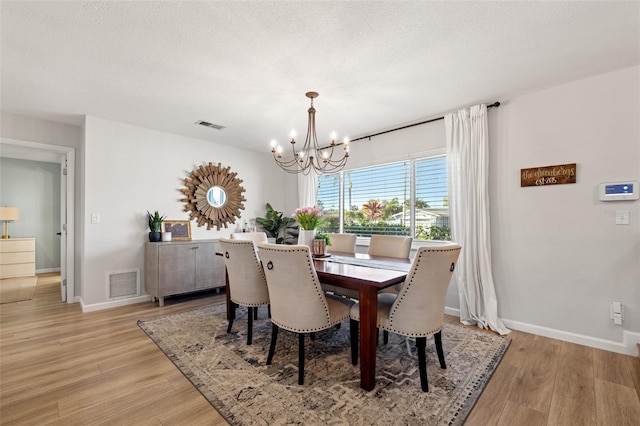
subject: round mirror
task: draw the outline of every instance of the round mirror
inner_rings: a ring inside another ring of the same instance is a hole
[[[196,220],[198,226],[207,225],[207,230],[216,227],[218,231],[223,227],[227,228],[229,223],[233,224],[241,216],[240,211],[245,209],[244,204],[246,200],[243,195],[246,189],[241,185],[243,181],[237,177],[237,173],[231,172],[230,167],[223,167],[221,163],[215,165],[210,162],[193,169],[187,178],[182,181],[184,187],[180,190],[185,197],[180,200],[185,203],[184,212],[190,212],[190,220]]]
[[[218,186],[212,186],[207,192],[207,201],[209,205],[215,208],[220,208],[226,203],[227,199],[227,195],[225,191],[222,187]]]

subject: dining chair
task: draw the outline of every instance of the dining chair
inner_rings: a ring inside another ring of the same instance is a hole
[[[433,335],[441,369],[446,369],[442,340],[442,331],[446,293],[461,249],[460,245],[453,243],[437,247],[423,247],[419,248],[406,279],[398,295],[387,293],[378,293],[377,327],[385,331],[416,339],[421,386],[424,392],[429,391],[426,365],[426,337]],[[356,366],[358,357],[358,340],[359,303],[352,305],[350,323],[352,362]]]
[[[247,346],[252,344],[253,320],[257,318],[257,312],[258,306],[269,305],[269,294],[263,269],[257,256],[255,244],[252,240],[230,239],[219,238],[219,242],[224,259],[227,273],[230,304],[230,319],[226,333],[230,333],[235,317],[237,305],[248,307]]]
[[[331,244],[327,248],[328,253],[348,253],[352,254],[356,252],[356,241],[357,237],[356,234],[346,233],[329,233]],[[351,298],[356,300],[359,296],[358,291],[330,285],[326,284],[322,284],[323,290],[330,292],[333,294]]]
[[[305,334],[310,333],[313,340],[316,332],[330,328],[339,324],[350,317],[350,308],[354,302],[349,299],[324,294],[320,285],[311,255],[309,247],[305,245],[281,245],[262,243],[258,245],[260,259],[263,263],[271,304],[272,337],[266,365],[271,365],[274,356],[279,328],[281,328],[298,334],[298,357],[299,361],[298,374],[298,384],[302,385],[304,381],[304,364],[305,358],[304,349],[305,343],[304,338]]]
[[[374,256],[381,256],[405,259],[409,259],[409,255],[413,238],[406,236],[372,234],[370,239],[370,243],[368,251],[368,254]]]
[[[329,253],[335,252],[350,253],[355,253],[356,249],[356,234],[344,233],[329,233],[328,235],[330,238],[330,245],[326,248]]]
[[[257,244],[263,242],[267,242],[267,236],[265,232],[236,232],[231,234],[231,239],[238,240],[248,240],[252,241]]]
[[[384,235],[372,234],[370,240],[368,254],[374,256],[380,256],[404,259],[409,259],[410,249],[411,251],[412,238],[407,236]],[[382,290],[383,293],[390,293],[397,294],[400,290],[401,285],[397,285],[392,287]]]

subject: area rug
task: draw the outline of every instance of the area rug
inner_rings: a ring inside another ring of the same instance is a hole
[[[28,300],[32,299],[35,293],[37,280],[37,276],[32,276],[28,277],[6,278],[0,280],[0,304]]]
[[[301,386],[297,384],[298,347],[296,334],[280,330],[275,355],[271,366],[266,365],[272,325],[263,307],[260,312],[260,318],[254,322],[253,345],[246,346],[246,311],[240,308],[231,333],[227,334],[226,308],[223,303],[161,318],[138,322],[139,326],[221,414],[231,425],[462,425],[508,347],[510,339],[464,327],[446,324],[442,333],[447,369],[440,369],[432,338],[428,340],[427,365],[430,393],[421,392],[416,350],[413,344],[409,355],[404,338],[390,333],[389,343],[378,348],[377,359],[376,388],[370,392],[360,389],[359,366],[351,365],[348,321],[339,329],[334,328],[318,333],[315,340],[306,339],[305,383]]]

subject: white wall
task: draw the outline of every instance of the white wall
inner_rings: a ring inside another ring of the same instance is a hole
[[[88,116],[85,123],[85,174],[83,196],[84,204],[83,225],[84,237],[83,252],[82,299],[85,309],[102,308],[107,300],[107,275],[109,271],[139,269],[143,275],[144,243],[148,240],[147,211],[158,211],[169,219],[188,220],[181,197],[182,180],[195,168],[207,162],[229,166],[243,180],[246,202],[237,225],[241,226],[245,220],[265,215],[265,203],[270,202],[277,210],[283,210],[297,197],[290,183],[286,183],[286,175],[272,161],[270,152],[258,153],[94,117]],[[192,220],[192,239],[226,238],[235,228],[207,231],[206,227],[198,227]],[[100,213],[101,224],[90,224],[91,213]]]
[[[640,201],[624,202],[600,202],[597,198],[597,187],[600,182],[623,180],[640,180],[640,67],[634,67],[507,99],[489,99],[503,102],[502,107],[489,109],[490,161],[490,198],[494,276],[500,316],[513,328],[621,352],[635,353],[635,342],[640,341]],[[352,143],[349,167],[354,168],[435,152],[445,147],[444,122],[436,122]],[[577,162],[577,184],[520,188],[520,169]],[[609,317],[609,304],[615,300],[625,304],[625,320],[622,327],[614,325]],[[626,209],[631,211],[631,225],[615,225],[615,209]],[[447,308],[459,309],[457,286],[452,282],[447,295]]]
[[[514,327],[526,327],[543,334],[547,328],[609,341],[623,342],[623,330],[640,333],[640,201],[600,202],[597,196],[598,183],[622,180],[640,180],[640,67],[634,67],[578,81],[508,100],[496,111],[490,112],[491,166],[491,205],[494,277],[496,282],[500,315],[511,321]],[[577,162],[577,183],[545,187],[520,187],[519,169]],[[622,327],[614,326],[609,316],[609,304],[615,300],[625,304],[625,321]],[[631,211],[631,225],[616,225],[613,213],[617,208]]]
[[[70,147],[79,149],[81,145],[81,140],[80,127],[72,125],[48,121],[26,116],[2,112],[0,116],[1,130],[1,134],[3,138],[48,144]]]

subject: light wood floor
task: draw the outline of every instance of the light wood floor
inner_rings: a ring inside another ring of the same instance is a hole
[[[227,424],[190,383],[138,327],[136,321],[179,312],[222,301],[224,296],[216,295],[178,300],[168,299],[163,309],[147,303],[83,314],[77,304],[61,304],[58,276],[53,274],[40,275],[34,300],[0,305],[0,425],[41,425],[220,425]],[[636,358],[513,331],[511,346],[469,417],[466,425],[640,425],[640,361]],[[456,318],[447,316],[447,321],[456,322]]]

